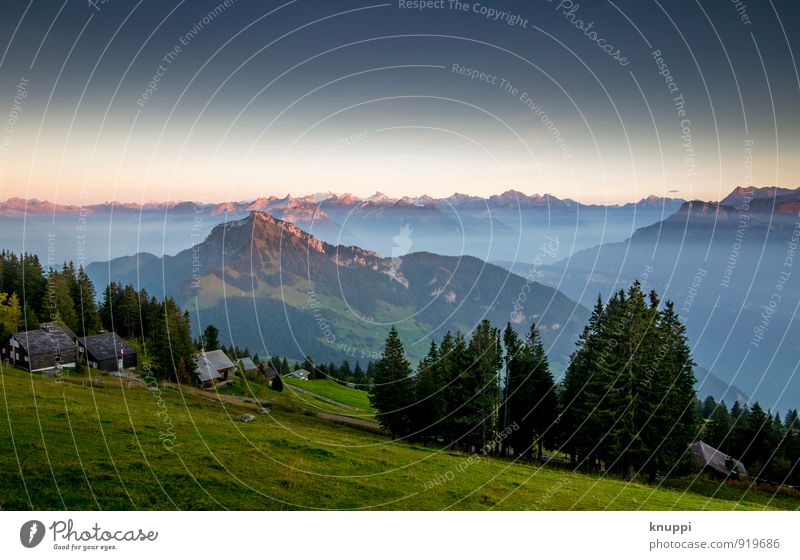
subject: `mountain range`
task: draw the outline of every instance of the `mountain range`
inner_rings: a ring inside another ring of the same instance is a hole
[[[79,208],[36,201],[10,200],[0,210],[5,216],[0,241],[5,248],[53,256],[56,265],[81,251],[93,278],[100,287],[110,279],[136,284],[159,296],[172,295],[193,311],[194,330],[212,321],[237,344],[297,357],[304,350],[320,358],[337,360],[346,352],[368,356],[379,348],[386,324],[402,318],[401,330],[414,357],[421,355],[424,336],[448,328],[470,329],[484,316],[504,325],[525,286],[532,287],[519,327],[533,319],[540,321],[557,371],[565,364],[586,312],[600,293],[604,297],[638,279],[665,298],[674,301],[685,323],[696,361],[703,366],[700,389],[712,394],[749,395],[780,408],[800,405],[800,387],[793,373],[800,355],[799,334],[795,320],[800,288],[791,271],[799,229],[800,189],[738,187],[718,203],[649,197],[628,205],[594,206],[546,195],[526,195],[513,191],[484,198],[458,194],[446,198],[418,197],[392,198],[378,193],[366,199],[329,193],[207,205],[189,203],[110,204]]]
[[[247,201],[212,203],[180,202],[139,204],[111,202],[82,206],[56,204],[46,201],[11,198],[0,204],[0,215],[9,226],[0,230],[0,244],[11,250],[57,255],[57,262],[69,260],[91,262],[142,252],[173,255],[205,238],[215,225],[244,217],[253,211],[264,212],[296,225],[329,243],[368,247],[386,257],[396,257],[408,252],[427,251],[445,255],[471,255],[490,262],[508,262],[534,259],[538,253],[529,249],[558,239],[559,253],[539,255],[543,262],[551,262],[575,250],[592,246],[599,241],[623,240],[637,228],[659,221],[679,208],[682,200],[650,196],[636,203],[620,205],[589,205],[548,195],[528,195],[511,190],[486,198],[461,194],[439,199],[428,196],[393,198],[380,193],[362,199],[349,194],[322,193],[306,196],[264,197]]]
[[[577,301],[590,305],[600,293],[605,298],[614,291],[627,288],[635,278],[664,298],[672,300],[686,325],[695,360],[727,382],[736,385],[768,407],[783,409],[800,404],[800,381],[794,373],[800,359],[800,326],[796,320],[800,297],[800,273],[794,271],[800,234],[800,190],[757,188],[735,190],[719,203],[696,201],[685,202],[678,211],[662,221],[639,229],[625,241],[600,244],[541,267],[541,281],[558,289]],[[523,263],[515,263],[510,269],[521,273],[527,268]]]
[[[131,283],[159,297],[172,296],[192,314],[194,333],[213,322],[221,331],[224,339],[257,352],[298,357],[309,353],[315,360],[339,362],[345,358],[366,360],[378,357],[390,324],[396,324],[413,362],[427,352],[431,336],[439,340],[446,329],[469,332],[484,318],[500,326],[511,320],[523,333],[535,319],[557,372],[564,368],[589,312],[555,289],[536,283],[473,257],[443,256],[427,252],[416,252],[392,258],[354,246],[328,244],[290,223],[261,212],[251,212],[247,217],[217,225],[204,241],[173,256],[158,257],[147,253],[89,265],[87,271],[97,286],[104,286],[109,281]]]

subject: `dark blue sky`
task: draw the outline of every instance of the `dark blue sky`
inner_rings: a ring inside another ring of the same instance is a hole
[[[284,3],[244,1],[128,2],[112,0],[94,5],[84,1],[15,3],[4,7],[0,28],[5,53],[0,66],[0,114],[6,126],[0,151],[0,197],[25,196],[72,202],[117,199],[245,199],[263,195],[332,190],[366,195],[376,190],[397,194],[495,193],[509,188],[592,201],[632,200],[653,193],[714,200],[738,184],[797,186],[800,169],[800,81],[796,70],[798,2],[751,2],[741,8],[729,1],[525,2],[468,2],[463,10],[446,0],[423,10],[394,3],[297,1]],[[485,73],[486,79],[473,79],[453,71],[455,65]]]

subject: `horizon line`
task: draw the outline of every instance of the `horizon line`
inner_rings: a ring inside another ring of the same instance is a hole
[[[448,196],[434,197],[426,194],[417,196],[405,195],[398,197],[389,196],[379,191],[367,196],[358,196],[348,192],[335,193],[331,191],[320,191],[307,194],[296,194],[288,193],[282,196],[273,194],[235,200],[202,201],[185,199],[177,200],[157,200],[139,201],[109,200],[85,203],[63,202],[58,203],[47,199],[29,198],[18,196],[11,196],[0,202],[0,209],[5,208],[10,201],[22,201],[27,205],[31,203],[52,205],[54,212],[58,207],[79,209],[103,206],[115,206],[144,209],[148,207],[156,207],[175,206],[183,204],[191,204],[199,206],[219,206],[227,204],[251,204],[261,200],[298,200],[320,204],[333,198],[340,199],[350,197],[362,203],[376,200],[399,202],[406,199],[412,201],[425,200],[440,202],[459,196],[471,199],[486,200],[514,193],[522,198],[549,198],[562,202],[570,202],[585,206],[623,206],[629,204],[635,204],[648,200],[669,200],[719,202],[741,189],[759,191],[774,189],[797,191],[800,187],[785,187],[774,185],[756,187],[752,185],[745,187],[736,185],[727,195],[718,201],[679,196],[677,190],[671,190],[665,195],[650,194],[637,199],[631,199],[626,202],[606,203],[582,202],[572,198],[561,198],[551,193],[536,193],[528,194],[516,189],[510,189],[486,196],[473,195],[456,192]],[[314,200],[315,197],[328,197]],[[677,196],[668,196],[673,193]]]

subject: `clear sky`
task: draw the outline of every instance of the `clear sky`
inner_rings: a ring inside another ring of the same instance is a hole
[[[652,194],[717,200],[737,185],[800,187],[800,81],[797,73],[800,9],[796,0],[739,3],[726,1],[584,1],[438,2],[419,10],[412,2],[320,1],[57,1],[6,2],[0,17],[0,200],[14,196],[54,200],[60,203],[165,200],[219,201],[324,191],[446,196],[456,192],[487,195],[513,188],[528,193],[550,193],[587,202],[624,202]]]

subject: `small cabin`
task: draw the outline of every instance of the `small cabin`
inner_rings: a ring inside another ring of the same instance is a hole
[[[232,371],[236,366],[227,356],[222,350],[213,350],[195,355],[195,372],[198,383],[202,386],[209,386],[229,380]]]
[[[283,376],[287,378],[295,378],[301,380],[309,380],[310,373],[306,370],[301,368],[294,371],[290,372]]]
[[[739,461],[702,441],[697,441],[688,446],[695,463],[702,471],[709,472],[717,476],[736,479],[748,477],[748,473],[744,465]]]
[[[90,367],[110,372],[137,367],[137,356],[135,351],[121,338],[113,332],[106,332],[95,335],[84,337],[78,339],[79,353],[83,355]]]
[[[13,333],[2,349],[2,359],[19,368],[32,372],[39,372],[56,371],[62,368],[74,368],[77,362],[78,348],[74,335],[55,323],[43,323],[40,329]]]
[[[238,360],[237,359],[237,363],[240,367],[242,372],[246,372],[244,373],[255,371],[258,369],[256,365],[253,360],[249,357],[245,357]]]

